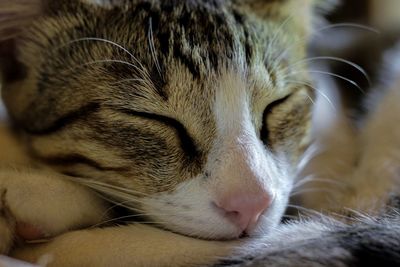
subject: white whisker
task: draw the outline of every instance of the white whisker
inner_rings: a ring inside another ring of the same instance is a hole
[[[163,78],[162,70],[161,72],[161,67],[158,60],[155,48],[154,41],[152,26],[152,19],[150,16],[149,23],[148,38],[150,49],[152,56],[153,59],[158,72],[161,78],[162,76]]]
[[[98,181],[81,178],[73,177],[74,181],[77,181],[82,184],[89,185],[97,186],[101,186],[116,190],[134,195],[139,195],[143,197],[146,197],[150,195],[137,191],[130,189],[125,188],[113,185],[106,183],[100,182]]]
[[[330,105],[333,110],[336,111],[336,107],[326,94],[312,85],[310,84],[312,83],[298,81],[292,80],[286,80],[287,82],[302,85],[307,86],[311,88],[320,94]]]
[[[316,216],[314,215],[321,217],[321,216],[324,217],[326,216],[320,212],[300,206],[292,204],[289,204],[288,207],[291,208],[298,209],[296,210],[301,211],[309,214],[310,215]]]
[[[377,29],[376,28],[360,24],[354,23],[336,23],[326,26],[325,26],[316,30],[315,33],[320,33],[320,32],[336,28],[351,28],[363,30],[371,32],[371,33],[380,34],[380,31]]]
[[[301,70],[297,71],[291,72],[291,74],[301,73],[305,72],[319,74],[326,75],[338,78],[339,79],[343,80],[351,84],[357,88],[360,92],[365,93],[365,92],[357,83],[352,80],[341,75],[325,71],[313,70],[308,70],[300,71]],[[288,77],[289,75],[285,76]]]
[[[297,169],[297,173],[298,173],[304,170],[304,169],[311,160],[315,158],[318,154],[320,154],[322,150],[321,147],[314,142],[313,144],[309,145],[309,146],[305,151],[301,157],[296,167]]]
[[[295,15],[294,11],[293,14],[292,14],[285,19],[278,27],[275,32],[270,41],[268,44],[267,50],[267,54],[271,49],[272,45],[274,45],[277,40],[279,36],[279,34],[283,32],[283,28],[292,20],[294,19]]]
[[[300,195],[307,193],[321,192],[325,192],[330,194],[334,192],[333,191],[332,189],[322,188],[306,188],[306,189],[295,191],[293,191],[290,195],[290,197],[292,197]]]
[[[333,179],[321,178],[316,178],[315,175],[309,175],[302,179],[301,179],[293,186],[294,190],[294,191],[299,188],[303,186],[308,183],[312,182],[321,183],[325,183],[339,187],[341,189],[346,189],[347,187],[345,182],[338,181]]]
[[[350,79],[345,77],[344,76],[329,72],[323,71],[314,70],[310,70],[307,72],[312,73],[327,75],[331,75],[330,76],[338,78],[347,82],[353,85],[357,88],[358,88],[360,92],[365,93],[365,92],[357,83]]]
[[[344,63],[354,68],[360,72],[365,78],[370,86],[372,85],[371,79],[370,78],[366,71],[359,65],[355,63],[345,59],[337,57],[327,56],[320,56],[316,57],[312,57],[303,59],[293,63],[289,66],[288,65],[287,69],[296,65],[314,61],[325,60],[330,61],[334,61]]]
[[[137,66],[133,64],[126,61],[114,59],[105,59],[101,60],[96,60],[90,61],[76,66],[78,67],[82,67],[96,64],[111,63],[118,63],[123,64],[129,66],[133,68],[139,72],[142,73],[142,70]]]
[[[380,33],[377,29],[367,26],[361,24],[351,23],[338,23],[336,24],[332,24],[315,30],[309,38],[309,36],[305,36],[297,41],[286,47],[273,61],[274,63],[275,61],[277,65],[280,64],[283,59],[286,52],[293,48],[299,42],[308,40],[311,37],[319,36],[321,32],[323,32],[331,29],[344,27],[350,28],[369,31],[373,33],[379,34]]]
[[[107,39],[95,37],[83,37],[85,38],[80,38],[72,40],[58,47],[57,49],[60,49],[68,45],[70,45],[74,43],[86,41],[95,41],[107,43],[117,47],[118,48],[125,52],[144,70],[145,70],[144,66],[141,63],[132,53],[121,45],[117,43]]]

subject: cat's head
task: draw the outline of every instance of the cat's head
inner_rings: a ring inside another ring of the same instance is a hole
[[[199,0],[127,1],[64,1],[14,0],[0,2],[1,35],[12,37],[2,43],[4,78],[3,97],[13,120],[27,135],[27,142],[34,156],[49,165],[145,216],[149,220],[176,232],[204,238],[235,238],[246,232],[252,234],[268,231],[278,223],[285,209],[292,186],[297,159],[307,144],[313,92],[303,60],[312,17],[314,3],[310,0],[203,1]]]

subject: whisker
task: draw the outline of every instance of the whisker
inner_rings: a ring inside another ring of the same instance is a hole
[[[112,189],[127,193],[131,193],[133,195],[139,195],[143,197],[147,197],[151,195],[145,193],[117,186],[106,183],[101,182],[93,180],[90,180],[82,178],[74,177],[74,181],[77,181],[83,184],[90,185],[101,186]]]
[[[308,94],[306,95],[308,100],[310,101],[312,105],[315,105],[315,101],[314,101],[313,97]]]
[[[293,184],[292,190],[294,191],[303,185],[309,182],[314,180],[315,178],[315,176],[313,175],[308,175],[303,178],[299,179],[296,183]]]
[[[281,63],[284,58],[285,53],[288,51],[298,44],[298,42],[304,41],[312,37],[319,36],[320,36],[321,32],[322,32],[335,28],[345,27],[350,28],[369,31],[373,33],[379,34],[380,33],[377,29],[367,26],[361,24],[353,23],[335,23],[337,24],[333,24],[316,29],[311,35],[310,37],[308,36],[301,38],[296,42],[293,43],[284,49],[273,61],[274,62],[278,65]]]
[[[148,203],[138,197],[151,197],[151,195],[146,194],[128,189],[96,181],[87,181],[84,179],[77,179],[77,181],[84,185],[89,187],[100,193],[99,196],[111,203],[116,204],[113,206],[120,206],[132,211],[136,213],[139,212],[146,212],[142,208],[138,207],[138,203],[139,204],[147,205]],[[186,215],[186,212],[181,211],[179,212],[175,210],[174,213],[175,214],[158,212],[153,214],[153,216],[159,216]],[[122,199],[124,201],[118,201]]]
[[[152,26],[152,19],[150,16],[149,21],[148,39],[149,41],[150,49],[152,56],[153,59],[160,77],[163,77],[161,69],[157,56],[154,43],[154,40]]]
[[[131,67],[138,71],[140,73],[144,72],[137,66],[133,64],[123,60],[111,59],[104,59],[102,60],[95,60],[84,63],[76,66],[77,67],[82,67],[96,64],[111,63],[118,63],[126,65]]]
[[[330,76],[338,78],[347,82],[351,84],[357,88],[361,92],[365,94],[365,92],[357,83],[350,79],[341,75],[336,74],[334,73],[323,71],[314,70],[310,70],[307,72],[312,73],[327,75],[331,75]]]
[[[146,69],[138,59],[128,50],[121,45],[117,43],[107,39],[95,37],[82,37],[84,38],[80,38],[72,40],[62,45],[55,49],[60,49],[71,44],[86,41],[95,41],[107,43],[112,45],[122,50],[128,54],[136,63],[138,63],[143,70],[147,70]]]
[[[303,59],[293,63],[285,69],[295,66],[299,64],[315,61],[322,60],[334,61],[344,63],[354,68],[360,72],[365,78],[370,86],[372,85],[371,79],[370,78],[367,72],[359,65],[355,63],[345,59],[337,57],[329,56],[320,56],[316,57],[312,57]]]
[[[315,210],[306,208],[298,205],[290,204],[287,206],[290,208],[298,209],[296,210],[300,211],[305,212],[307,216],[307,212],[308,214],[309,215],[313,215],[325,217],[326,216],[322,213]]]
[[[305,72],[319,74],[331,76],[337,78],[338,78],[347,82],[351,84],[357,88],[360,92],[365,93],[365,92],[357,83],[352,80],[341,75],[325,71],[313,70],[308,70],[300,71],[301,70],[297,71],[291,72],[291,74],[301,73]]]
[[[301,85],[310,87],[311,88],[320,94],[330,105],[333,110],[336,111],[336,107],[326,94],[312,85],[310,84],[312,83],[298,81],[292,80],[286,80],[287,82]]]
[[[136,214],[128,215],[117,217],[107,220],[100,222],[89,227],[91,228],[95,228],[99,227],[103,225],[109,224],[113,222],[117,222],[123,220],[126,222],[125,219],[134,218],[140,218],[148,216],[159,216],[159,214],[148,214],[143,213],[139,214]],[[156,224],[164,224],[167,222],[163,221],[142,221],[144,220],[137,221],[133,220],[131,221],[127,221],[130,223],[136,223],[140,224],[145,223],[151,223],[149,222]]]
[[[267,52],[268,53],[271,49],[272,45],[274,45],[277,40],[279,36],[279,34],[283,32],[283,28],[292,20],[293,20],[295,16],[295,12],[294,12],[289,16],[280,24],[272,37],[270,42],[268,43]]]
[[[342,189],[345,189],[346,187],[346,183],[332,179],[322,178],[316,178],[315,175],[309,175],[304,178],[305,179],[298,180],[300,181],[293,186],[294,190],[310,182],[325,183],[339,187]]]
[[[325,26],[316,30],[316,33],[336,28],[351,28],[363,30],[371,32],[371,33],[380,34],[380,31],[377,29],[373,27],[360,24],[356,23],[336,23],[326,26]]]
[[[128,200],[120,202],[114,202],[109,200],[107,201],[114,204],[110,206],[110,207],[105,210],[102,216],[103,219],[110,211],[112,211],[114,208],[119,207],[124,207],[125,204],[130,202],[132,201]]]
[[[308,188],[306,189],[305,189],[297,191],[293,191],[290,195],[290,197],[292,197],[300,195],[307,193],[321,192],[325,192],[330,194],[334,191],[332,189],[322,188]]]
[[[91,228],[91,229],[106,225],[110,223],[118,221],[124,219],[134,217],[141,217],[138,215],[129,215],[125,216],[122,216],[118,217],[103,221],[100,222],[90,226],[89,228]]]
[[[320,154],[322,150],[323,149],[319,146],[314,142],[314,143],[309,146],[305,151],[301,157],[296,167],[297,171],[297,174],[302,171],[304,170],[304,169],[310,161]]]

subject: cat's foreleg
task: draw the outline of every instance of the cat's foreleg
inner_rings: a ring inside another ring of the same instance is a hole
[[[360,146],[361,155],[355,170],[349,178],[349,182],[352,184],[353,192],[344,197],[343,206],[354,210],[372,213],[380,211],[389,200],[392,195],[398,195],[400,191],[400,115],[400,79],[395,86],[389,90],[387,90],[376,106],[371,111],[362,130]]]
[[[348,193],[350,186],[348,180],[348,175],[353,172],[356,165],[359,152],[358,149],[358,133],[347,117],[342,106],[341,100],[338,89],[333,81],[329,79],[325,79],[317,86],[322,89],[314,105],[313,128],[313,143],[305,153],[302,161],[307,160],[307,163],[303,167],[300,163],[301,172],[295,185],[293,194],[297,196],[300,205],[305,208],[320,211],[337,211],[341,209],[343,195]]]
[[[28,240],[54,236],[73,229],[77,229],[99,223],[104,220],[107,220],[107,205],[96,195],[87,189],[72,182],[60,175],[50,172],[38,170],[18,170],[14,168],[4,168],[0,170],[0,191],[1,195],[0,208],[0,253],[5,253],[9,250],[16,238]]]
[[[370,218],[364,218],[354,224],[348,225],[326,218],[293,223],[279,227],[269,235],[257,239],[223,242],[198,240],[142,225],[132,225],[99,229],[83,230],[67,233],[46,244],[25,247],[14,251],[13,256],[31,262],[35,262],[39,259],[48,259],[47,266],[102,267],[114,266],[127,267],[178,267],[219,266],[242,267],[323,266],[366,266],[372,262],[383,263],[384,266],[398,266],[400,262],[398,239],[400,235],[399,218],[398,214],[378,220]]]
[[[33,245],[18,249],[13,252],[11,256],[30,262],[36,262],[42,258],[50,259],[48,267],[56,266],[59,267],[67,266],[84,267],[132,266],[139,267],[172,267],[206,266],[229,254],[236,242],[229,242],[209,241],[196,239],[176,234],[152,227],[136,224],[126,226],[114,227],[75,231],[64,234],[45,244]]]
[[[379,213],[386,205],[393,194],[397,196],[400,191],[400,131],[397,127],[400,123],[400,79],[395,86],[385,91],[380,97],[372,95],[375,106],[371,107],[368,115],[359,130],[355,131],[350,124],[348,118],[343,115],[337,116],[329,126],[319,136],[321,151],[309,163],[303,175],[312,177],[311,182],[305,183],[302,189],[306,192],[301,197],[302,206],[320,211],[329,211],[337,213],[350,213],[354,211],[371,214]]]

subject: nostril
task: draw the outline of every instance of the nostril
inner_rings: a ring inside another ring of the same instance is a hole
[[[213,205],[220,214],[220,215],[224,217],[238,226],[239,226],[242,231],[244,231],[246,226],[241,224],[248,224],[246,222],[242,223],[241,223],[242,219],[241,221],[242,214],[238,211],[232,211],[227,209],[222,205],[216,202],[212,202]]]
[[[223,215],[228,219],[232,221],[238,220],[240,215],[240,213],[236,211],[225,211],[224,209],[225,214]]]
[[[243,231],[247,230],[253,226],[258,222],[260,217],[265,210],[270,206],[272,200],[271,199],[270,194],[266,193],[267,192],[249,194],[248,192],[240,192],[240,193],[225,195],[225,197],[222,197],[213,203],[220,213],[226,218],[232,222],[237,226]]]

